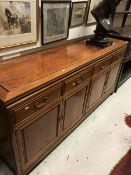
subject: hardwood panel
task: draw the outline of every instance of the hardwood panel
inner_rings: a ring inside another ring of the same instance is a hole
[[[125,42],[118,40],[112,40],[118,44],[116,44],[108,47],[104,49],[95,47],[95,46],[90,45],[86,45],[85,42],[77,42],[69,44],[68,44],[44,51],[37,53],[30,54],[26,56],[20,57],[10,62],[1,63],[0,66],[0,70],[1,74],[0,79],[0,99],[5,102],[8,103],[12,100],[14,100],[21,95],[26,93],[26,96],[31,90],[33,91],[36,87],[45,85],[45,83],[49,83],[51,81],[55,82],[56,80],[62,76],[65,76],[65,74],[77,69],[86,64],[88,64],[100,59],[100,58],[105,56],[110,53],[117,50],[118,49],[127,45]]]
[[[83,113],[83,107],[85,98],[86,88],[87,87],[85,87],[66,99],[65,102],[65,107],[64,112],[65,110],[64,119],[64,129],[70,128],[74,122],[78,120],[82,117]]]
[[[102,95],[104,87],[105,81],[107,76],[107,72],[105,72],[105,73],[98,77],[93,80],[92,79],[91,93],[89,102],[89,106],[87,106],[87,108],[90,107],[89,108],[96,103],[97,103],[97,101],[101,100]]]
[[[9,167],[15,171],[17,170],[15,158],[14,154],[13,145],[10,138],[11,132],[10,132],[8,120],[6,115],[5,114],[6,111],[0,106],[0,158],[6,162]],[[0,173],[1,175],[1,171]]]
[[[109,56],[104,58],[104,60],[100,61],[95,64],[93,70],[94,68],[93,75],[99,74],[106,69],[109,68],[111,61],[111,55]]]
[[[36,99],[32,99],[32,101],[23,105],[21,105],[23,106],[16,109],[12,109],[12,110],[14,114],[15,119],[15,123],[18,123],[23,120],[30,115],[45,107],[47,105],[48,105],[59,98],[58,97],[62,96],[61,95],[61,87],[59,87],[57,88],[51,89],[53,90],[48,89],[48,92],[41,94],[41,96],[40,97],[36,97]]]
[[[119,60],[122,60],[124,57],[126,52],[126,48],[123,48],[119,50],[112,54],[111,64],[112,63],[113,63]]]
[[[73,91],[77,88],[78,88],[83,85],[83,84],[88,82],[89,81],[90,81],[92,74],[92,65],[90,68],[86,68],[84,71],[80,71],[75,74],[76,75],[72,74],[74,75],[70,77],[66,80],[65,81],[65,93],[67,93],[71,91]]]
[[[78,42],[65,45],[48,50],[43,52],[35,53],[29,55],[7,63],[0,63],[0,70],[1,75],[0,80],[0,120],[4,125],[0,124],[0,139],[3,143],[0,146],[0,151],[5,159],[12,167],[16,174],[25,175],[39,162],[61,141],[84,119],[85,109],[91,111],[114,91],[117,74],[119,68],[117,67],[121,61],[116,62],[116,54],[121,51],[122,55],[118,54],[117,59],[123,59],[125,50],[127,45],[124,41],[113,40],[117,43],[112,46],[103,49],[97,48],[91,45],[86,45],[85,42]],[[36,106],[40,109],[33,110]],[[76,82],[75,87],[72,84]],[[86,92],[89,88],[89,94]],[[7,142],[10,144],[6,147]],[[48,100],[44,98],[48,96]],[[104,89],[107,94],[104,94]],[[94,76],[93,73],[93,67],[94,69]],[[15,122],[13,119],[16,118]],[[87,101],[87,96],[89,97]]]
[[[120,66],[120,62],[119,64],[111,68],[109,75],[109,77],[107,83],[106,88],[104,93],[107,93],[112,87],[113,89],[113,87],[115,84],[117,77]]]
[[[23,136],[22,135],[24,145],[25,157],[26,162],[30,161],[35,156],[43,149],[54,140],[57,136],[57,125],[58,111],[58,107],[56,107],[44,115],[42,116],[34,122],[32,123],[28,126],[23,129],[22,130],[21,132]]]

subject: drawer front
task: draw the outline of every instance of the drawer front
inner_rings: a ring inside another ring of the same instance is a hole
[[[110,67],[111,56],[112,55],[109,56],[104,58],[104,60],[100,61],[94,65],[93,71],[94,75],[97,74],[98,74],[108,68],[109,65]]]
[[[65,93],[69,92],[69,91],[73,90],[78,87],[80,86],[91,78],[92,70],[91,68],[87,70],[82,72],[78,73],[80,75],[76,76],[75,75],[70,78],[69,79],[65,81]]]
[[[49,104],[56,100],[57,98],[61,96],[61,87],[57,87],[56,89],[51,90],[46,93],[45,93],[34,100],[33,100],[25,105],[19,108],[14,111],[15,118],[15,122],[17,123],[24,119],[28,116],[36,112],[44,107]]]
[[[111,63],[113,63],[123,58],[124,58],[126,52],[126,48],[123,48],[119,50],[112,54]]]

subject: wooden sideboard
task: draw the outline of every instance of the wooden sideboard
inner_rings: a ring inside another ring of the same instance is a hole
[[[57,47],[46,51],[31,54],[20,57],[9,62],[4,62],[0,64],[0,155],[1,157],[17,175],[25,175],[30,171],[77,126],[103,101],[111,94],[114,92],[120,68],[124,58],[127,46],[126,42],[114,40],[115,44],[104,49],[96,48],[95,46],[87,45],[83,42],[76,42]]]

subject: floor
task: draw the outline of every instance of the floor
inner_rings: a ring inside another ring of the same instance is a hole
[[[131,145],[131,130],[124,122],[124,116],[131,113],[131,78],[119,88],[118,92],[112,95],[101,105],[71,134],[45,159],[28,175],[108,175],[112,169],[129,149]],[[0,175],[14,175],[4,165],[0,162]]]

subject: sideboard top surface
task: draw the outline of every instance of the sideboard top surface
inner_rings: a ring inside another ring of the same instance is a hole
[[[11,62],[0,63],[0,100],[4,102],[5,103],[17,97],[22,94],[26,93],[44,84],[53,80],[55,81],[58,78],[65,75],[70,72],[74,70],[79,68],[84,65],[87,65],[93,62],[115,50],[120,48],[126,46],[126,43],[122,41],[118,40],[114,40],[116,44],[112,46],[103,49],[94,47],[96,46],[86,45],[84,41],[82,42],[76,42],[60,46],[44,51],[31,54],[24,56],[22,56],[17,59],[10,61]]]

